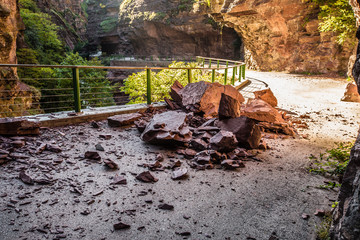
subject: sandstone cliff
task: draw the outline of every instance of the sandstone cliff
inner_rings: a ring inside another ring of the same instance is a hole
[[[241,58],[243,54],[241,50],[242,43],[241,39],[233,29],[221,26],[208,16],[207,10],[203,5],[199,4],[193,5],[193,0],[177,0],[167,1],[159,0],[155,1],[145,0],[126,1],[116,0],[106,0],[100,5],[95,1],[90,1],[89,6],[89,15],[95,17],[89,20],[88,33],[89,41],[93,51],[101,48],[102,51],[111,54],[115,53],[125,55],[150,56],[191,56],[202,55],[214,57],[229,58]]]
[[[226,25],[235,29],[242,37],[246,48],[250,51],[251,55],[261,70],[268,71],[273,70],[280,71],[303,72],[346,72],[347,63],[354,46],[347,44],[342,47],[335,43],[335,36],[331,33],[320,33],[318,30],[318,15],[319,9],[315,8],[306,1],[292,0],[280,0],[276,1],[272,0],[211,0],[211,10],[213,15],[217,21],[222,22]]]
[[[21,115],[23,111],[31,107],[33,101],[36,96],[32,94],[29,86],[18,81],[16,68],[0,68],[0,117],[13,116]],[[24,28],[19,15],[19,11],[17,1],[11,0],[4,0],[0,2],[0,63],[8,63],[12,64],[17,63],[16,54],[16,42],[19,31],[23,30]]]

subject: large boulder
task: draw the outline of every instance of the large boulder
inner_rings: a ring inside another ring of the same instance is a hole
[[[192,133],[186,124],[186,118],[187,116],[185,112],[169,111],[160,114],[156,114],[148,124],[145,129],[141,136],[141,138],[143,141],[155,144],[179,144],[188,143],[192,137]]]
[[[262,122],[272,122],[270,123],[279,122],[284,122],[284,120],[282,116],[279,111],[266,102],[260,99],[254,99],[247,104],[243,106],[241,110],[241,114],[255,120]]]
[[[276,98],[270,88],[262,90],[253,92],[255,96],[256,99],[260,99],[268,103],[273,107],[276,107],[278,103]]]
[[[222,85],[218,83],[212,83],[201,81],[199,82],[189,84],[179,91],[179,95],[181,96],[182,100],[182,105],[189,110],[196,112],[203,112],[205,118],[217,117],[222,93],[235,99],[240,103],[243,103],[245,100],[241,94],[233,87],[229,85]]]
[[[223,130],[232,132],[235,136],[238,142],[238,143],[241,147],[250,148],[256,148],[259,146],[261,137],[261,133],[260,129],[253,120],[245,116],[240,116],[242,117],[226,119],[218,121],[217,124],[218,127]]]
[[[357,86],[353,83],[348,83],[347,87],[346,85],[346,90],[343,97],[342,96],[341,101],[350,102],[360,102],[360,96],[358,92]]]
[[[229,118],[233,118],[240,117],[241,115],[241,110],[240,112],[241,104],[237,99],[236,99],[230,96],[223,93],[222,92],[221,97],[218,112],[219,118],[222,119]]]

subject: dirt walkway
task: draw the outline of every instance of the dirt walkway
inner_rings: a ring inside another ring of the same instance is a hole
[[[309,174],[305,168],[308,164],[308,157],[311,153],[315,155],[334,146],[334,142],[354,140],[358,129],[360,111],[359,104],[339,102],[347,82],[328,79],[321,79],[277,73],[246,72],[248,76],[267,82],[279,100],[279,107],[297,114],[306,114],[311,117],[307,121],[309,129],[300,130],[300,134],[309,134],[309,139],[288,139],[266,140],[272,149],[258,155],[262,162],[249,161],[245,163],[246,167],[235,171],[227,171],[216,169],[197,172],[189,168],[190,177],[186,180],[173,181],[170,177],[171,171],[157,172],[153,174],[160,180],[153,184],[136,181],[135,175],[145,170],[140,164],[153,162],[158,152],[169,153],[166,149],[148,145],[140,141],[137,129],[110,129],[104,121],[98,131],[87,124],[44,131],[42,135],[34,140],[28,139],[27,147],[34,150],[37,142],[56,143],[63,149],[62,153],[46,153],[31,156],[27,159],[9,163],[0,167],[0,239],[53,239],[66,237],[66,239],[210,239],[269,239],[272,235],[284,240],[314,239],[315,223],[320,220],[312,214],[319,208],[330,209],[331,203],[336,200],[336,192],[318,189],[317,186],[323,184],[324,178]],[[102,164],[82,160],[81,156],[88,150],[94,150],[98,142],[104,147],[105,151],[100,153],[103,159],[110,158],[119,164],[121,170],[109,171]],[[57,180],[51,185],[25,185],[18,178],[19,172],[23,167],[34,178],[44,177],[44,173]],[[116,174],[123,175],[127,180],[127,185],[110,185]],[[131,225],[131,229],[114,231],[112,225],[120,221]],[[162,203],[174,205],[174,211],[162,210],[157,207]],[[181,157],[175,154],[175,158],[166,157],[163,164],[166,165]],[[113,136],[109,140],[99,139],[100,134]],[[301,218],[302,213],[307,213],[311,216],[308,221]],[[187,168],[186,160],[180,159]]]

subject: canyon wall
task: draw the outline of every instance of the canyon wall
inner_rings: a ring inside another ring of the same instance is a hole
[[[33,94],[29,86],[18,81],[16,68],[1,67],[0,70],[0,117],[13,116],[21,115],[26,109],[30,108],[34,100],[38,100],[36,94]],[[19,15],[18,2],[13,0],[2,0],[0,3],[0,63],[5,64],[16,64],[17,62],[16,54],[17,38],[20,31],[25,29]]]
[[[211,0],[211,11],[216,20],[236,30],[242,37],[245,47],[250,51],[251,55],[261,70],[268,71],[313,72],[347,72],[347,63],[354,47],[350,44],[346,44],[342,47],[335,43],[335,35],[329,32],[325,33],[318,31],[318,15],[319,9],[307,1],[293,0]]]
[[[118,54],[130,56],[134,55],[139,56],[181,56],[190,57],[200,55],[214,57],[236,59],[243,58],[242,43],[241,39],[233,29],[221,26],[208,16],[208,9],[201,4],[193,4],[193,0],[173,0],[169,1],[159,0],[136,0],[132,1],[108,0],[101,5],[94,1],[90,1],[89,6],[89,15],[97,17],[89,18],[88,34],[90,47],[92,51],[101,50],[108,54]]]

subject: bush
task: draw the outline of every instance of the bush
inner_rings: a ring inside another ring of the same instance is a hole
[[[113,31],[117,26],[118,22],[118,19],[116,18],[107,18],[107,19],[101,22],[100,25],[103,32],[106,33]]]
[[[152,99],[153,102],[163,101],[164,97],[170,97],[169,94],[170,88],[175,81],[176,80],[180,82],[184,86],[188,84],[188,79],[187,70],[177,69],[165,69],[158,72],[151,72],[151,77]],[[130,76],[124,81],[124,86],[120,89],[130,96],[130,100],[129,104],[138,103],[142,103],[146,102],[146,71],[142,71],[138,73],[135,73]],[[211,72],[205,71],[199,69],[197,70],[191,70],[192,82],[205,81],[211,81]],[[179,68],[200,67],[198,64],[193,62],[191,63],[178,62],[174,61],[173,63],[168,66],[171,68]],[[215,82],[224,83],[223,74],[216,74]]]

